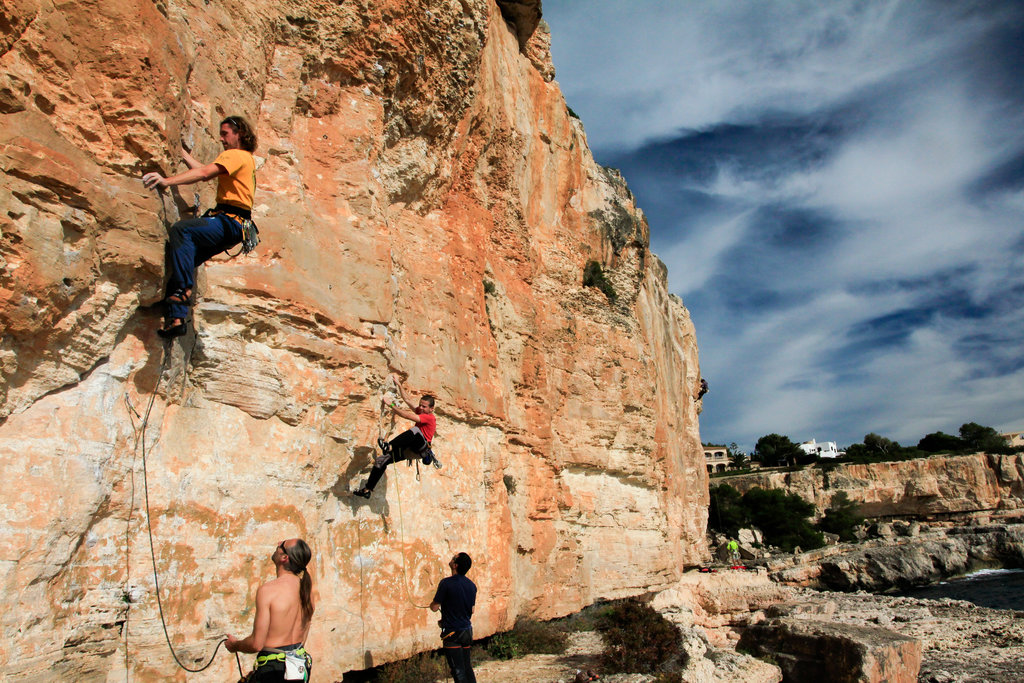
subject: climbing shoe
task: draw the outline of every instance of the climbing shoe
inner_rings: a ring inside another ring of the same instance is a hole
[[[169,304],[177,304],[192,305],[192,291],[180,288],[175,290],[166,296],[162,303]]]
[[[391,453],[391,444],[382,438],[378,438],[377,443],[383,454],[387,455],[387,454]]]
[[[187,332],[187,322],[182,322],[171,326],[158,329],[156,334],[165,339],[172,339],[177,337],[184,336]]]
[[[368,499],[372,496],[372,491],[364,487],[353,491],[352,492],[353,495]]]

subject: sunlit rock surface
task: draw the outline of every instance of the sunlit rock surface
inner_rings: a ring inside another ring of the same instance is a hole
[[[0,22],[0,455],[9,488],[0,505],[0,574],[4,589],[0,667],[12,680],[185,680],[170,658],[158,616],[145,517],[144,463],[163,606],[173,644],[190,667],[202,663],[223,633],[245,634],[252,625],[254,587],[271,576],[270,554],[280,540],[299,535],[310,541],[319,603],[309,642],[319,680],[438,646],[436,616],[425,609],[453,551],[469,551],[480,596],[474,626],[479,637],[510,626],[519,615],[556,617],[600,598],[642,593],[672,584],[685,566],[705,559],[706,479],[693,398],[699,375],[695,335],[686,309],[667,291],[665,266],[648,250],[648,227],[620,175],[593,162],[580,121],[569,116],[547,55],[548,35],[536,2],[441,1],[232,3],[166,0],[62,3],[6,0]],[[204,162],[217,155],[216,124],[236,112],[257,122],[259,173],[255,215],[263,241],[253,256],[219,257],[200,269],[194,333],[175,342],[166,356],[157,336],[166,227],[195,207],[212,204],[212,182],[158,194],[142,190],[143,172],[179,173],[182,141]],[[378,392],[390,371],[407,376],[409,389],[438,396],[440,471],[390,470],[370,502],[343,495],[369,465],[379,428]],[[614,302],[581,280],[588,261],[600,262],[616,294]],[[213,681],[237,676],[233,659],[221,654],[206,674]]]
[[[844,491],[850,500],[858,504],[860,513],[867,517],[922,517],[1015,510],[1024,509],[1024,454],[998,455],[981,453],[961,456],[935,456],[904,461],[863,464],[838,464],[828,470],[815,467],[793,472],[769,471],[731,477],[721,480],[743,493],[751,488],[784,489],[814,503],[822,514],[837,491]]]

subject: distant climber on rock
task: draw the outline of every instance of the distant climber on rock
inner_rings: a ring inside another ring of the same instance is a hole
[[[738,542],[734,539],[730,539],[727,544],[727,550],[729,554],[730,560],[735,566],[738,563],[740,555],[739,550],[739,546]]]
[[[700,400],[709,390],[709,386],[707,380],[703,378],[701,378],[698,391],[695,400]]]
[[[187,319],[193,293],[195,268],[210,258],[241,243],[247,252],[255,245],[257,232],[251,216],[255,190],[255,161],[252,153],[256,146],[256,136],[249,123],[241,116],[228,116],[220,124],[220,141],[224,150],[211,164],[202,165],[183,147],[182,156],[189,170],[166,178],[155,172],[145,174],[142,179],[147,189],[160,189],[171,186],[184,185],[217,178],[216,206],[201,217],[183,220],[174,224],[169,231],[167,250],[167,266],[169,275],[164,302],[167,306],[165,326],[157,331],[160,336],[168,339],[183,335],[187,332]]]
[[[362,488],[353,491],[354,495],[369,498],[388,465],[408,458],[419,457],[424,464],[432,464],[438,469],[442,466],[431,449],[431,443],[436,430],[436,418],[434,414],[435,398],[428,394],[424,395],[415,403],[411,396],[402,386],[397,376],[391,376],[404,402],[408,405],[409,409],[402,408],[396,401],[389,406],[396,415],[415,422],[415,426],[403,432],[389,442],[378,438],[378,445],[381,449],[382,453],[376,460],[366,483]]]
[[[312,660],[303,647],[309,630],[314,609],[312,598],[312,581],[306,568],[311,558],[311,549],[302,539],[288,539],[277,545],[271,557],[276,569],[276,578],[262,585],[256,592],[254,624],[251,634],[243,639],[237,639],[230,635],[226,636],[225,648],[230,652],[257,653],[255,668],[243,681],[247,683],[265,683],[283,681],[308,681]]]

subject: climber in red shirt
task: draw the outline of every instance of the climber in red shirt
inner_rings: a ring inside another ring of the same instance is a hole
[[[425,464],[432,464],[437,468],[443,466],[431,450],[431,443],[436,430],[436,418],[434,414],[435,398],[428,394],[422,396],[417,403],[413,401],[411,395],[404,390],[397,375],[392,375],[395,385],[409,409],[401,408],[397,402],[390,405],[395,414],[415,422],[415,426],[399,435],[389,442],[378,438],[378,444],[383,454],[377,458],[366,483],[362,488],[353,491],[354,495],[370,499],[373,490],[389,464],[413,457],[420,457]]]

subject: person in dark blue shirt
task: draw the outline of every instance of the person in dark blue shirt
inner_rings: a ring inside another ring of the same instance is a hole
[[[477,590],[475,584],[465,576],[472,564],[470,556],[464,552],[460,552],[452,558],[449,564],[452,575],[440,581],[429,609],[436,611],[440,610],[441,616],[439,623],[442,631],[441,635],[445,656],[447,660],[455,683],[476,683],[470,660],[470,651],[473,639],[471,621]]]

